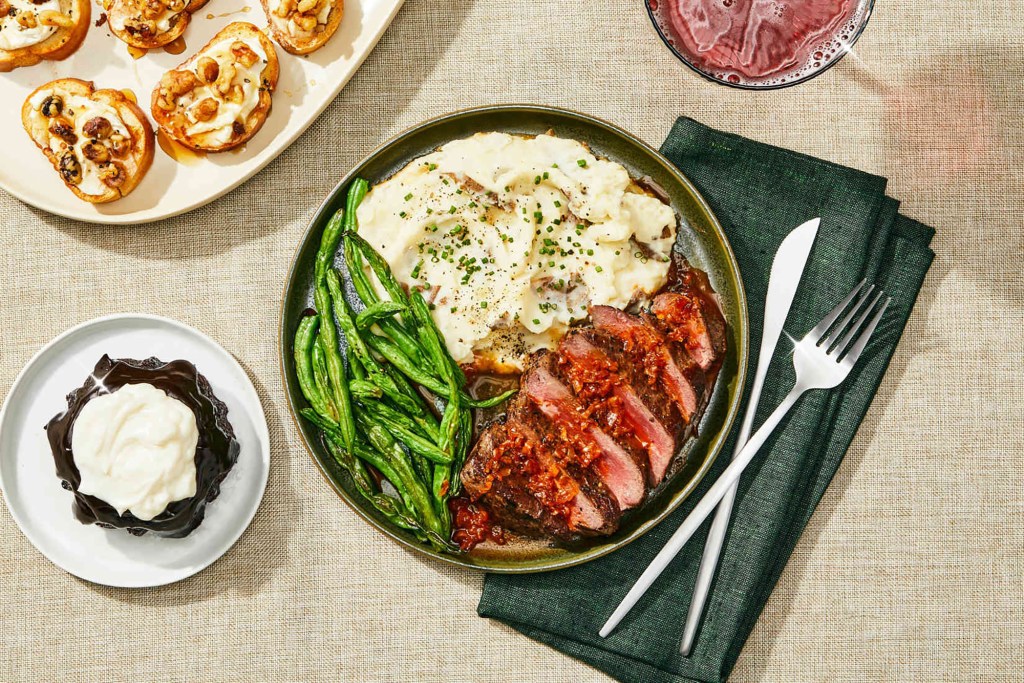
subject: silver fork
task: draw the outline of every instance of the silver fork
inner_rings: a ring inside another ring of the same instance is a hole
[[[882,300],[883,292],[862,282],[794,346],[793,361],[796,377],[795,385],[779,406],[764,422],[704,496],[639,578],[599,632],[601,637],[607,637],[634,606],[711,513],[801,396],[811,389],[830,389],[844,381],[859,358],[882,317],[891,299]]]

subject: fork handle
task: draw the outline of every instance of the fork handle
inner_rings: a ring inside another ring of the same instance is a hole
[[[601,637],[607,637],[644,594],[713,511],[755,456],[807,388],[797,384],[755,433],[703,497],[639,578],[599,632]]]

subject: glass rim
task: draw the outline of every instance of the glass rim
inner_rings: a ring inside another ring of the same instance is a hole
[[[862,19],[857,28],[835,57],[821,67],[806,75],[784,83],[759,84],[745,83],[732,83],[725,79],[717,78],[701,69],[684,56],[676,47],[672,45],[654,14],[654,10],[651,6],[651,0],[644,0],[645,7],[652,24],[662,42],[678,60],[702,78],[713,83],[740,90],[762,91],[783,89],[804,83],[826,72],[838,63],[854,46],[866,28],[873,13],[875,0],[865,0],[865,10]],[[667,0],[657,0],[662,3]]]

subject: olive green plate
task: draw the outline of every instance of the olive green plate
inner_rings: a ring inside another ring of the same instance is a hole
[[[283,298],[280,334],[282,371],[292,417],[318,468],[335,491],[367,522],[403,545],[448,563],[496,572],[532,572],[568,567],[599,557],[631,542],[660,522],[694,490],[718,454],[738,411],[748,358],[748,327],[745,295],[737,263],[719,223],[693,185],[662,155],[625,131],[593,117],[557,108],[525,105],[499,105],[460,111],[420,124],[384,144],[354,168],[338,184],[311,220],[294,257]],[[343,206],[347,186],[354,177],[365,177],[372,185],[386,179],[408,163],[451,140],[491,131],[533,135],[549,132],[586,143],[596,155],[621,163],[635,179],[646,180],[663,189],[680,219],[678,246],[693,265],[707,272],[721,302],[729,328],[729,353],[698,431],[700,436],[684,445],[686,461],[643,507],[626,515],[618,532],[607,537],[592,539],[572,548],[554,548],[542,543],[516,543],[493,549],[482,546],[470,554],[452,555],[435,552],[401,529],[392,526],[357,494],[348,477],[324,449],[315,428],[298,417],[298,410],[306,405],[295,376],[292,349],[293,334],[304,310],[312,306],[312,277],[314,260],[323,228],[330,216]]]

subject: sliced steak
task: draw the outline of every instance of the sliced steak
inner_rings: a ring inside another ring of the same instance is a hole
[[[617,526],[622,513],[596,473],[583,471],[569,462],[559,462],[557,450],[560,446],[558,439],[540,435],[535,427],[540,426],[549,431],[544,417],[535,413],[528,400],[517,397],[506,419],[485,429],[463,467],[461,477],[466,493],[472,500],[483,502],[499,524],[527,535],[572,540],[580,536],[612,533]]]
[[[556,376],[553,365],[554,359],[553,354],[543,354],[541,360],[523,375],[521,390],[560,431],[561,438],[572,446],[577,455],[577,461],[582,467],[593,466],[623,511],[633,507],[641,502],[646,491],[643,471],[625,450],[593,421],[586,417],[580,404],[565,385]]]
[[[706,274],[699,270],[691,268],[680,254],[674,252],[666,291],[653,298],[651,311],[660,323],[660,327],[673,340],[684,345],[691,357],[707,373],[715,373],[724,359],[727,346],[726,323],[717,299]]]
[[[624,375],[620,373],[618,363],[607,353],[589,340],[585,332],[578,330],[569,333],[561,342],[558,353],[561,375],[567,382],[588,413],[593,417],[623,445],[642,451],[650,484],[655,487],[662,480],[675,453],[676,445],[673,436],[644,403]]]
[[[590,309],[591,318],[597,331],[617,340],[624,354],[634,356],[643,367],[650,384],[662,384],[665,391],[676,407],[685,424],[689,425],[703,400],[698,388],[688,379],[675,359],[669,340],[647,320],[608,306],[595,306]]]
[[[650,487],[660,484],[674,465],[676,452],[695,431],[726,353],[726,323],[706,276],[675,254],[666,288],[652,300],[650,310],[632,314],[606,306],[591,306],[591,324],[574,327],[560,342],[557,353],[542,350],[530,358],[520,380],[520,393],[510,401],[503,418],[484,428],[460,474],[468,497],[483,504],[503,527],[526,535],[574,541],[583,536],[606,535],[617,530],[624,511],[639,505]]]
[[[532,443],[540,444],[541,463],[549,473],[557,471],[573,479],[578,487],[578,494],[568,508],[568,520],[571,531],[586,534],[590,532],[609,533],[617,527],[621,514],[621,509],[599,475],[591,469],[582,467],[576,461],[576,454],[568,443],[561,439],[560,430],[523,395],[510,410],[509,417],[515,429],[528,437]]]

